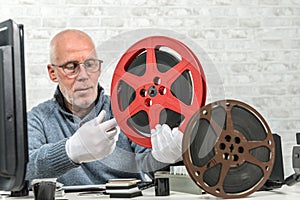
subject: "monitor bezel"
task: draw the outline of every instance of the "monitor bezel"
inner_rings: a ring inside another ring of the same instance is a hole
[[[25,177],[28,158],[27,120],[26,111],[25,61],[24,56],[24,32],[23,25],[16,23],[10,19],[0,23],[0,49],[1,54],[0,63],[1,70],[0,79],[1,79],[0,88],[2,94],[0,97],[0,119],[1,121],[0,136],[2,142],[0,154],[0,190],[11,191],[17,191],[22,189]]]

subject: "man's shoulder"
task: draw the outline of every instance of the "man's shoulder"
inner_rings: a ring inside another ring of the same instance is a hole
[[[57,110],[57,103],[53,98],[39,104],[34,107],[28,112],[28,116],[34,116],[45,117],[51,113],[53,113],[56,108]]]

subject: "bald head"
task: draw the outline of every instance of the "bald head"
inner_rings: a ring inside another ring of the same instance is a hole
[[[89,50],[90,48],[91,54],[96,54],[94,44],[90,36],[83,32],[75,29],[68,29],[61,32],[54,36],[50,43],[50,59],[51,63],[59,63],[65,60],[65,55],[69,55],[70,51],[74,51],[74,50],[78,49],[78,51],[85,50]]]

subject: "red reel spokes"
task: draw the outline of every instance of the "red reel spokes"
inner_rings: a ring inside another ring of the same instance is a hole
[[[171,127],[179,127],[182,131],[191,117],[205,102],[206,94],[206,86],[204,74],[200,63],[191,51],[184,45],[178,41],[167,37],[157,36],[143,39],[132,46],[121,58],[115,70],[113,78],[111,91],[113,112],[120,127],[129,138],[138,144],[147,147],[151,147],[150,132],[157,124],[167,124]]]

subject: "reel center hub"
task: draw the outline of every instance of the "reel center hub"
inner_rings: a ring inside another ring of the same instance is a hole
[[[155,85],[149,85],[147,86],[143,86],[145,87],[140,90],[140,98],[142,98],[144,102],[144,104],[148,107],[149,107],[153,105],[153,99],[158,98],[155,96],[159,95],[163,95],[166,94],[166,88],[163,86],[161,86],[158,88],[157,89]],[[156,102],[158,101],[157,99]],[[148,90],[147,88],[148,86]]]
[[[161,84],[161,80],[159,77],[155,77],[153,80],[153,83],[147,84],[149,85],[144,85],[142,89],[140,89],[140,93],[139,93],[141,98],[143,99],[144,103],[147,107],[149,107],[157,103],[153,103],[153,99],[158,95],[162,97],[164,95],[167,93],[167,89],[165,86],[159,85]],[[159,100],[156,100],[156,102],[159,102]]]
[[[234,131],[236,132],[234,134],[230,133],[225,133],[223,137],[221,136],[219,141],[219,145],[216,146],[216,151],[219,151],[221,156],[221,159],[227,162],[231,162],[229,163],[233,166],[237,166],[241,165],[244,161],[244,159],[241,159],[243,156],[244,151],[243,142],[242,136],[239,136],[238,132]]]
[[[148,92],[149,96],[153,98],[154,97],[156,96],[157,92],[156,87],[155,86],[151,86],[148,90]]]

